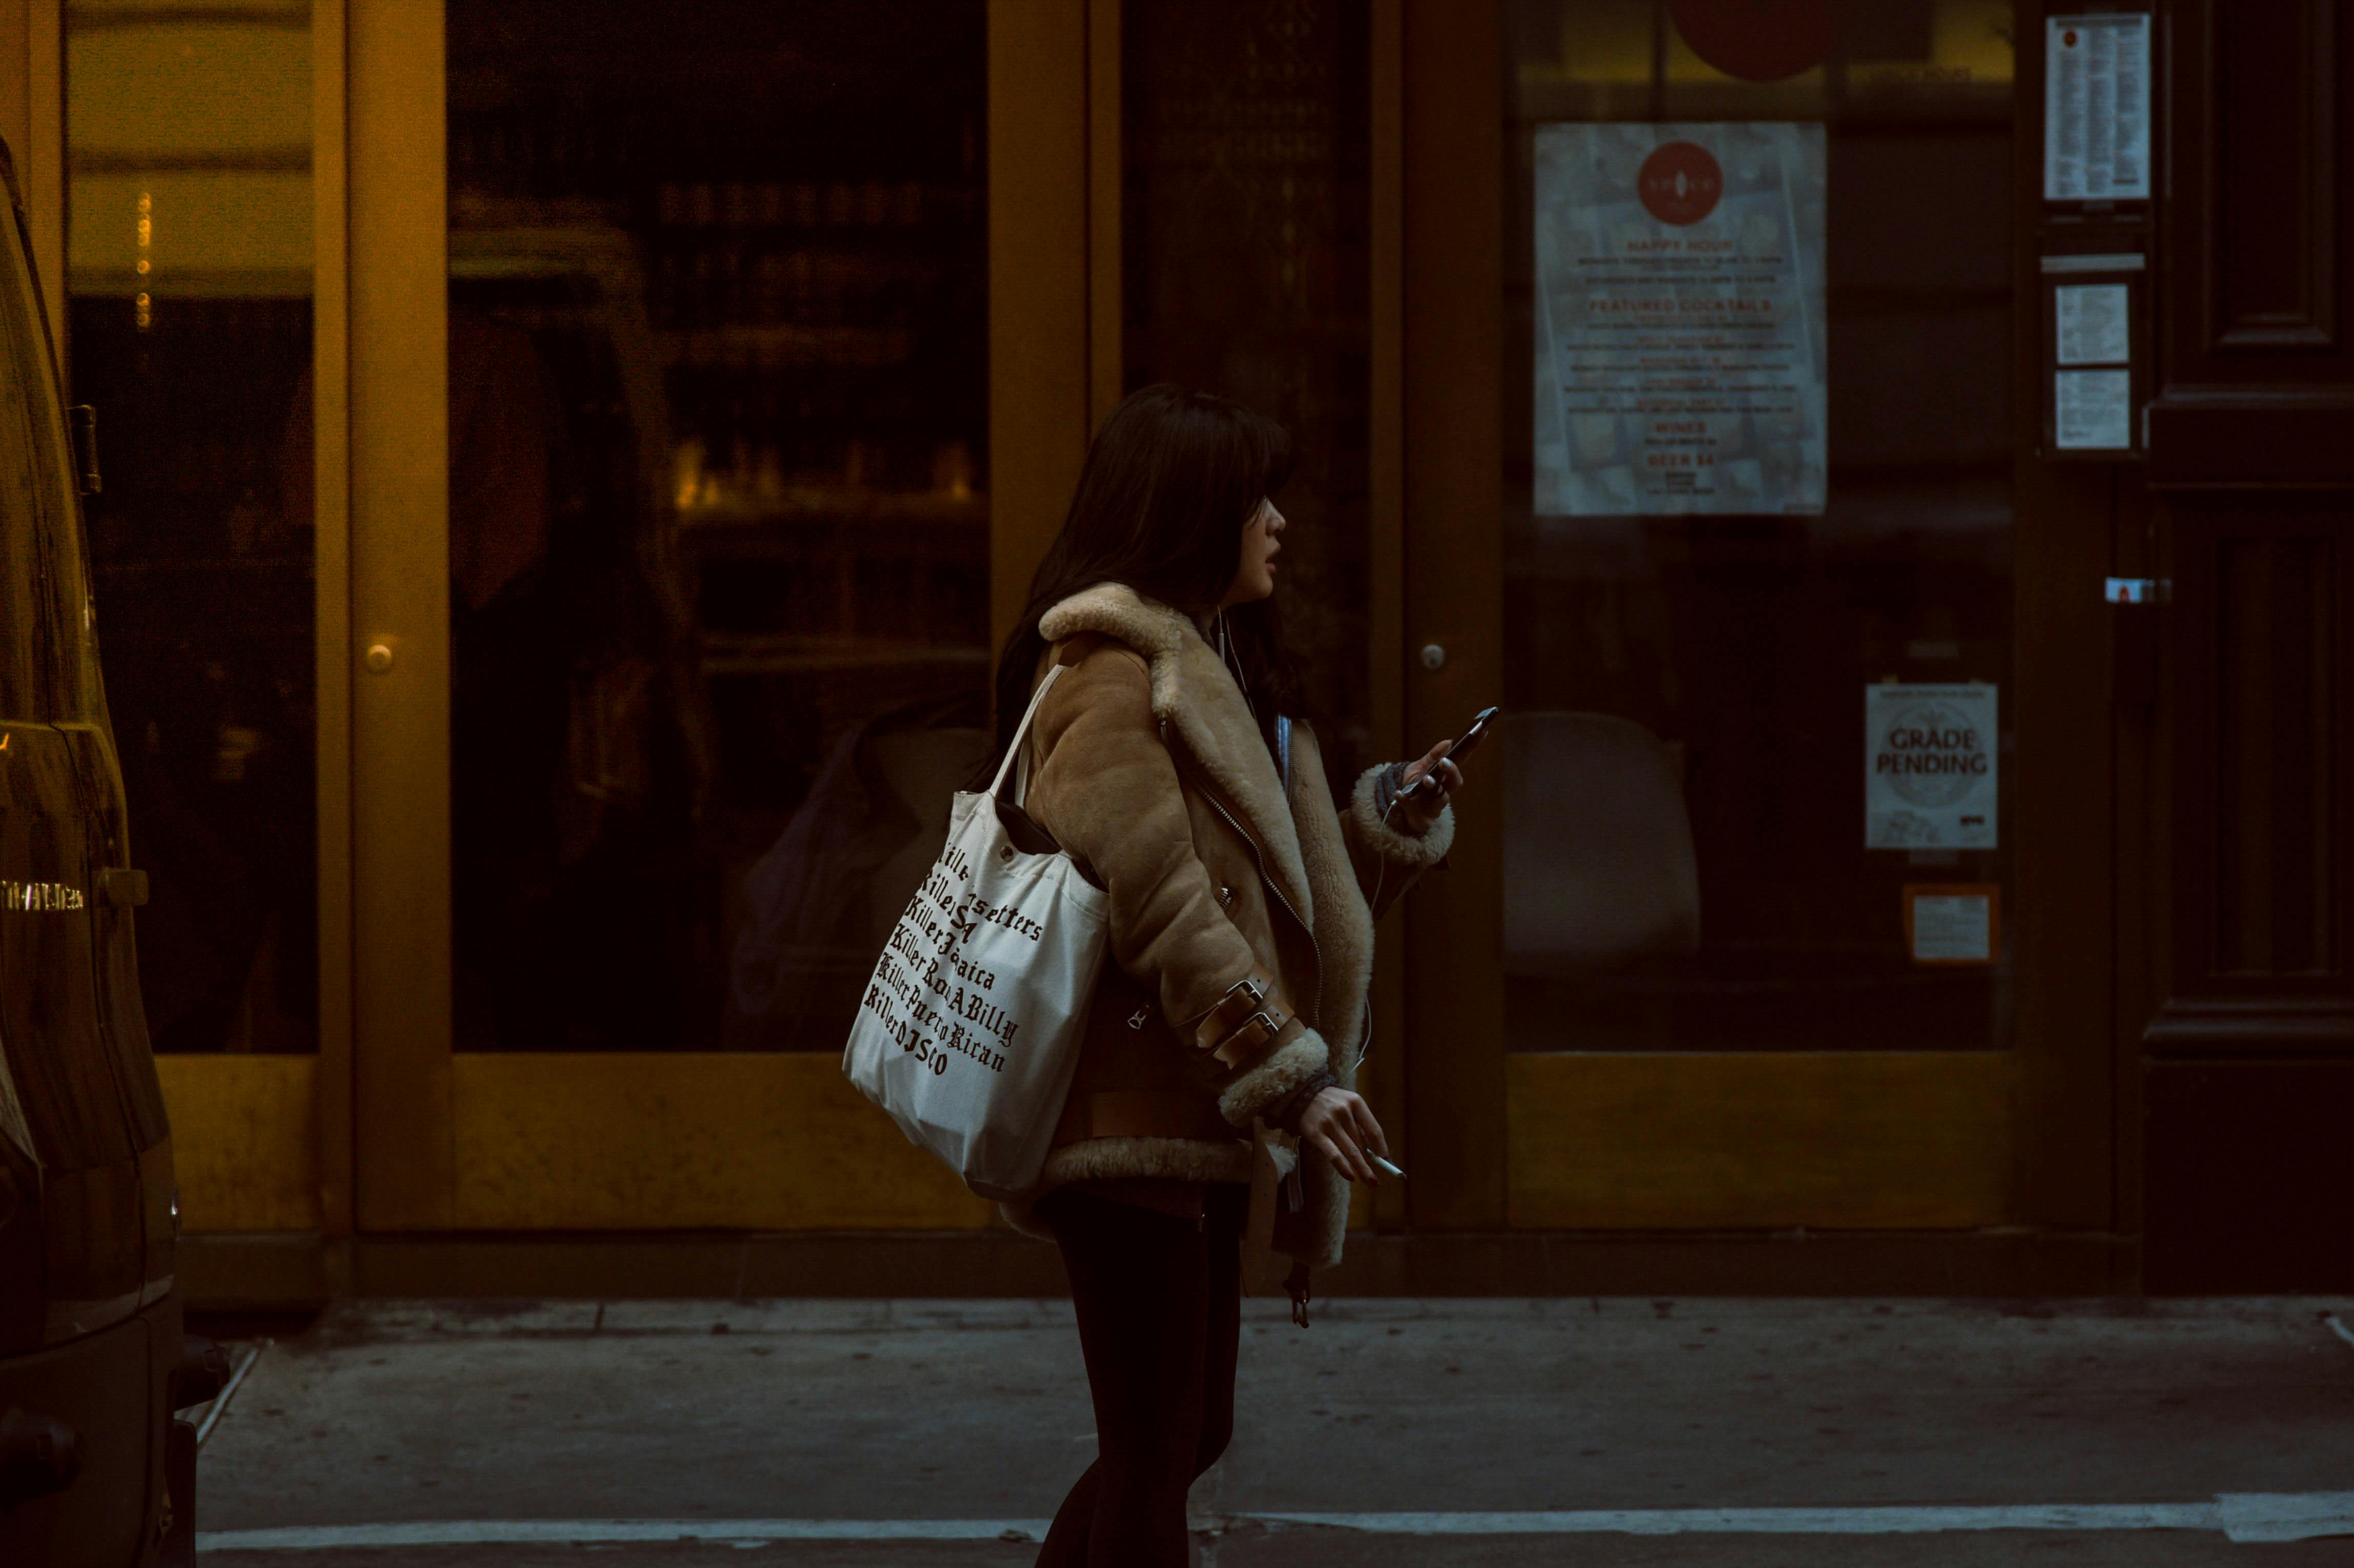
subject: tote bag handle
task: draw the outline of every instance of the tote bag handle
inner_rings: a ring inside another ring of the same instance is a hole
[[[1020,758],[1020,767],[1016,775],[1016,794],[1013,803],[1018,807],[1024,803],[1029,778],[1029,766],[1024,748],[1027,735],[1038,708],[1066,666],[1058,663],[1052,666],[1034,692],[988,791],[992,798],[1001,798],[1007,773],[1015,768],[1016,758]]]

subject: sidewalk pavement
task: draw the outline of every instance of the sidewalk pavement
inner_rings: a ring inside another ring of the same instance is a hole
[[[2338,1300],[2000,1303],[1604,1299],[1337,1300],[1303,1333],[1278,1302],[1246,1302],[1235,1441],[1193,1494],[1201,1561],[1225,1568],[1550,1563],[1729,1568],[2247,1563],[2291,1568],[2354,1563],[2354,1309]],[[1093,1422],[1067,1302],[351,1303],[261,1356],[201,1456],[199,1521],[207,1568],[704,1568],[722,1563],[993,1568],[1034,1561],[1034,1533],[1093,1453]]]

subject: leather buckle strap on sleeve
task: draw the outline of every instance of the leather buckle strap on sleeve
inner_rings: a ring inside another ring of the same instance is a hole
[[[1271,1044],[1293,1013],[1274,990],[1273,976],[1256,969],[1250,976],[1232,986],[1219,1002],[1193,1026],[1194,1049],[1213,1058],[1231,1071],[1256,1059]]]
[[[1237,1069],[1255,1060],[1271,1046],[1289,1015],[1278,1007],[1255,1013],[1211,1051],[1211,1055],[1230,1070]]]

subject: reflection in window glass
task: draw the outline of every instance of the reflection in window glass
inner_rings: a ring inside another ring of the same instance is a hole
[[[1129,0],[1122,13],[1124,373],[1130,389],[1162,379],[1234,397],[1286,425],[1294,439],[1296,471],[1278,501],[1287,519],[1282,609],[1288,638],[1301,657],[1309,703],[1334,786],[1346,789],[1368,753],[1368,592],[1370,185],[1369,11],[1356,4],[1280,11],[1249,0]]]
[[[311,405],[312,292],[310,20],[306,0],[243,0],[191,8],[72,0],[66,5],[70,374],[73,397],[100,409],[105,490],[86,502],[105,672],[140,865],[151,874],[151,902],[138,916],[141,990],[158,1051],[312,1051],[317,1043]]]
[[[1718,26],[1741,9],[1629,0],[1516,0],[1511,7],[1507,371],[1507,1007],[1510,1041],[1523,1050],[1988,1048],[2008,1043],[2009,959],[2000,925],[2011,838],[2001,805],[1982,826],[1902,846],[1867,847],[1868,711],[1887,729],[1894,690],[1944,686],[1956,695],[1913,734],[1959,732],[1997,711],[1975,740],[2008,790],[2012,584],[2009,6],[1978,0],[1914,0],[1850,8],[1809,57],[1793,55],[1790,30]],[[1774,308],[1823,302],[1827,490],[1776,481],[1818,410],[1797,398],[1787,419],[1743,410],[1685,418],[1681,397],[1722,394],[1724,362],[1658,333],[1620,333],[1619,376],[1687,378],[1624,418],[1597,415],[1594,376],[1560,370],[1541,387],[1538,352],[1644,302],[1729,301],[1774,291],[1768,269],[1746,264],[1811,228],[1822,237],[1807,291],[1788,289]],[[1639,208],[1630,176],[1621,236],[1597,209],[1567,225],[1537,216],[1536,182],[1545,158],[1614,142],[1546,127],[1615,126],[1647,149],[1663,122],[1723,157],[1662,148]],[[1755,500],[1702,504],[1643,471],[1689,460],[1719,464],[1716,491]],[[1558,465],[1618,468],[1626,502],[1565,501]],[[1687,281],[1715,240],[1737,244],[1748,276],[1700,285]],[[1601,281],[1536,289],[1538,245],[1596,246],[1547,259],[1547,273]],[[1657,244],[1635,262],[1624,240],[1638,228]],[[1819,188],[1801,177],[1815,145],[1823,149]],[[1786,194],[1771,215],[1752,196]]]
[[[12,222],[0,254],[0,719],[53,720],[89,717],[80,622],[85,596],[80,550],[74,535],[51,358],[20,230]]]
[[[455,0],[448,6],[454,942],[461,1050],[840,1049],[880,943],[938,847],[950,793],[986,748],[988,542],[985,473],[984,8],[979,0],[789,7],[729,0],[683,10],[606,0]]]

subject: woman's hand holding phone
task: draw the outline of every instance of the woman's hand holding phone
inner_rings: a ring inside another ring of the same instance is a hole
[[[1405,830],[1417,836],[1427,832],[1437,821],[1453,791],[1462,785],[1462,774],[1458,761],[1476,749],[1501,709],[1492,705],[1477,715],[1464,735],[1451,741],[1444,741],[1404,771],[1395,809],[1404,815]]]
[[[1460,788],[1464,778],[1458,766],[1447,757],[1456,744],[1454,740],[1440,741],[1423,758],[1406,767],[1395,808],[1396,825],[1409,834],[1419,836],[1428,832],[1437,822],[1455,789]]]

